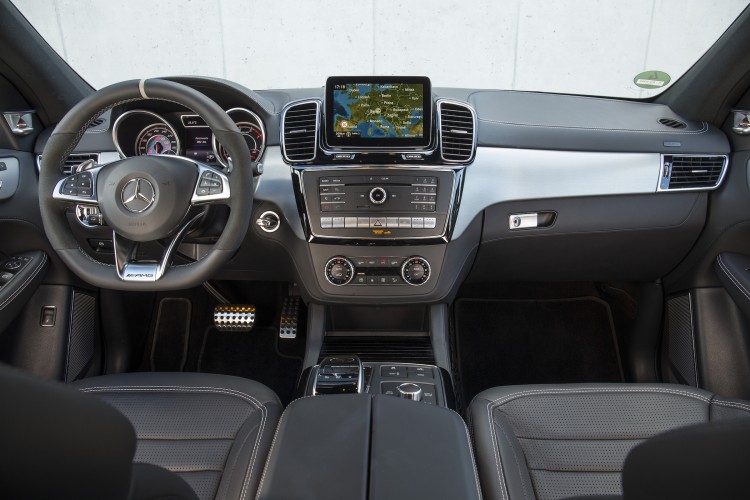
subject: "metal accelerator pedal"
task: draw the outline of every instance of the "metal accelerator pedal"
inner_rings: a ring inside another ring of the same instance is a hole
[[[255,320],[256,310],[254,305],[222,304],[214,306],[214,325],[217,330],[221,332],[240,332],[252,330]]]
[[[287,296],[284,301],[282,306],[279,329],[279,337],[283,339],[294,339],[297,337],[298,319],[300,304],[300,298],[297,294],[296,296]]]

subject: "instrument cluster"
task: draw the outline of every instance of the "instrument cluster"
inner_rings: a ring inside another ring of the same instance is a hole
[[[209,164],[218,164],[226,171],[231,171],[232,163],[227,151],[219,142],[203,119],[199,115],[182,113],[170,113],[158,114],[152,111],[141,109],[133,109],[125,112],[118,117],[114,124],[112,131],[113,140],[118,152],[122,158],[143,155],[157,155],[162,154],[183,156]],[[233,108],[226,111],[243,134],[247,143],[252,161],[258,161],[264,152],[266,134],[264,124],[258,115],[246,108]]]

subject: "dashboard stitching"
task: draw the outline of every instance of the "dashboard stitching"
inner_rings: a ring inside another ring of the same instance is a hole
[[[638,133],[663,134],[680,135],[694,135],[706,133],[709,129],[707,122],[701,122],[701,129],[694,131],[684,131],[680,132],[674,131],[663,131],[640,129],[626,129],[590,127],[576,126],[553,125],[535,124],[531,124],[494,120],[483,118],[479,118],[480,123],[481,122],[522,127],[544,128],[570,130],[584,130],[598,132],[615,132]]]

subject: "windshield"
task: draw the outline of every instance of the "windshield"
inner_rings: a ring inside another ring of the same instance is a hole
[[[723,33],[748,4],[748,0],[646,0],[623,2],[588,0],[491,0],[458,2],[454,0],[360,0],[355,2],[296,0],[251,1],[243,0],[131,0],[120,2],[89,0],[12,0],[47,42],[95,89],[122,80],[172,75],[199,75],[225,78],[255,89],[320,87],[331,75],[423,75],[431,78],[433,86],[537,91],[647,99],[662,92],[687,71]]]

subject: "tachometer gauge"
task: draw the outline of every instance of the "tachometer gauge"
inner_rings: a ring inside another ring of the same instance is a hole
[[[256,161],[261,156],[264,145],[264,140],[263,133],[258,125],[248,122],[237,122],[236,124],[240,131],[244,137],[250,151],[250,157],[252,161]],[[228,166],[229,164],[229,156],[227,150],[220,144],[218,144],[217,151],[217,156],[223,165]]]
[[[174,132],[169,127],[164,124],[154,124],[145,128],[138,136],[136,143],[136,151],[138,155],[153,155],[166,154],[175,155],[179,154],[179,142]]]

